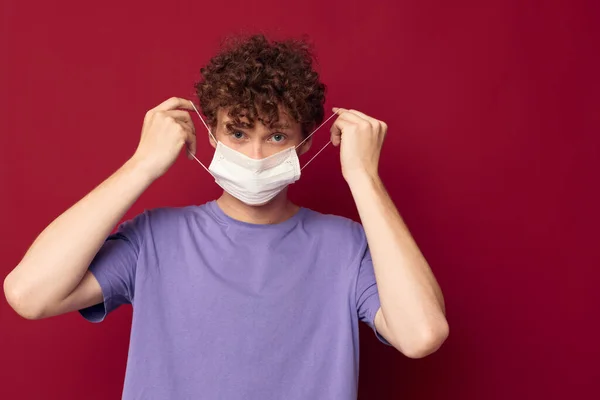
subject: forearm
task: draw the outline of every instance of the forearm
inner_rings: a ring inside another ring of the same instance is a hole
[[[415,242],[379,178],[362,175],[348,181],[366,234],[373,262],[381,304],[381,310],[388,333],[400,347],[407,348],[423,347],[419,344],[437,338],[447,335],[447,325],[444,313],[444,302],[441,290],[427,262]]]
[[[37,308],[50,304],[55,304],[63,300],[77,287],[92,260],[114,227],[151,182],[140,166],[130,160],[111,176],[82,199],[53,221],[35,240],[20,263],[7,277],[5,283],[5,290],[20,307],[27,309]]]

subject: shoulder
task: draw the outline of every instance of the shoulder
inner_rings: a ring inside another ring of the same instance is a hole
[[[210,218],[205,204],[200,206],[170,207],[162,207],[147,209],[120,224],[119,231],[126,232],[135,231],[140,234],[161,231],[168,231],[184,224],[189,224],[190,221],[197,221]]]
[[[324,214],[310,209],[306,209],[306,215],[304,219],[305,228],[310,231],[321,234],[328,240],[330,239],[336,242],[351,244],[358,246],[366,245],[366,237],[362,225],[358,222],[346,217],[332,214]]]
[[[332,264],[338,265],[347,271],[351,277],[355,277],[361,261],[368,250],[368,245],[363,227],[360,223],[348,218],[337,215],[320,213],[315,211],[306,209],[303,225],[304,230],[318,246],[322,254],[327,254],[326,259],[336,261]]]

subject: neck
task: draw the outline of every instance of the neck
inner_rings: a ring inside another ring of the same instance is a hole
[[[287,196],[287,187],[267,204],[259,206],[250,206],[240,201],[226,192],[223,192],[222,196],[216,201],[223,212],[230,217],[236,220],[253,224],[275,224],[280,223],[292,217],[299,210],[299,206],[292,203]]]

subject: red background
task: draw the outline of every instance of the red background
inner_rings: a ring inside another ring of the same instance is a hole
[[[119,167],[135,151],[144,111],[173,95],[191,98],[199,71],[226,34],[259,30],[280,37],[307,33],[315,43],[323,79],[329,86],[328,106],[353,107],[389,123],[390,129],[380,164],[382,177],[441,283],[446,297],[451,334],[443,349],[429,358],[413,361],[377,343],[372,334],[363,329],[360,397],[366,399],[600,399],[598,284],[600,277],[598,247],[600,88],[600,14],[597,1],[449,1],[323,2],[242,1],[200,2],[32,2],[3,1],[0,34],[1,99],[0,108],[0,209],[2,214],[0,273],[3,277],[16,265],[34,238],[49,222]],[[88,324],[76,314],[32,322],[19,318],[2,299],[0,306],[0,399],[119,399],[124,377],[131,309],[124,306],[100,325]],[[340,173],[337,149],[329,148],[315,160],[292,190],[293,199],[316,210],[358,218],[353,201]],[[219,193],[202,167],[181,157],[169,173],[154,184],[126,215],[127,219],[146,208],[204,203]],[[207,140],[199,152],[201,160],[210,161],[211,153]],[[326,140],[326,130],[317,135],[317,146]]]

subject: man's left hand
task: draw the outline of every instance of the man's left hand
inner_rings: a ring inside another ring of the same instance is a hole
[[[366,177],[378,178],[378,166],[380,154],[384,139],[387,132],[387,125],[382,121],[380,121],[355,110],[348,110],[341,108],[333,108],[333,111],[340,115],[335,121],[331,129],[331,141],[334,146],[340,146],[340,153],[343,176],[348,183],[357,177]]]

